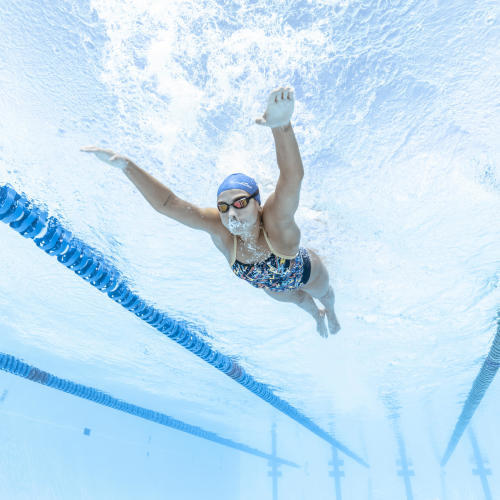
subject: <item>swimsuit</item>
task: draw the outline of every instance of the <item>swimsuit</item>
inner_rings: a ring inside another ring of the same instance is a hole
[[[289,256],[281,255],[274,251],[270,243],[267,233],[263,227],[264,236],[271,253],[269,257],[261,262],[245,264],[236,260],[237,240],[236,234],[234,237],[234,246],[231,267],[236,276],[248,282],[253,286],[257,288],[262,288],[277,292],[295,290],[308,282],[310,276],[311,268],[310,256],[307,249],[300,247],[296,256]]]

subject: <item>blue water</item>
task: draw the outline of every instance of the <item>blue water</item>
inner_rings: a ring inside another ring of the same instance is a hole
[[[4,444],[0,470],[0,498],[31,499],[115,498],[322,499],[339,499],[332,468],[345,473],[337,482],[343,499],[488,499],[478,474],[478,451],[491,474],[485,475],[492,498],[500,497],[500,440],[497,428],[499,385],[495,378],[445,469],[439,465],[464,402],[495,335],[498,304],[499,194],[499,8],[497,2],[379,1],[230,2],[6,1],[0,7],[0,182],[25,193],[115,265],[142,298],[175,318],[204,326],[206,340],[367,461],[369,470],[340,454],[338,468],[329,445],[95,290],[4,224],[0,224],[0,351],[46,372],[271,454],[274,433],[276,455],[299,466],[280,465],[274,485],[269,461],[96,404],[0,371],[0,435]],[[271,133],[252,121],[263,112],[269,90],[286,83],[296,89],[294,125],[305,168],[298,219],[304,244],[322,254],[333,279],[342,333],[325,341],[316,334],[313,319],[289,304],[275,302],[234,277],[205,234],[193,231],[154,213],[122,174],[79,152],[81,145],[97,144],[128,155],[185,199],[203,206],[213,206],[219,180],[236,169],[257,177],[264,200],[272,192],[278,175]],[[400,475],[405,456],[414,475]]]

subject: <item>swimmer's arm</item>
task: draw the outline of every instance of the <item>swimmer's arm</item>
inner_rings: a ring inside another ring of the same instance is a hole
[[[277,161],[280,173],[275,192],[271,195],[266,203],[266,210],[269,216],[280,221],[292,220],[299,203],[301,183],[304,175],[304,171],[298,144],[292,127],[289,123],[283,127],[278,127],[272,129],[276,149]]]
[[[223,227],[217,210],[213,208],[200,208],[185,201],[176,196],[172,191],[129,159],[110,150],[94,146],[81,147],[81,151],[93,154],[102,161],[123,171],[153,208],[159,212],[192,228],[206,231],[212,235],[220,233]]]
[[[192,228],[205,231],[212,234],[220,231],[220,218],[215,208],[200,208],[178,197],[166,186],[142,169],[129,160],[127,165],[123,170],[125,174],[132,182],[155,210],[164,215]]]

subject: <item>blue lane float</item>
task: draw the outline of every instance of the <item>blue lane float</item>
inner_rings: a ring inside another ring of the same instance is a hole
[[[149,305],[130,289],[126,281],[118,270],[102,255],[84,242],[74,237],[70,231],[64,228],[56,218],[48,216],[46,211],[38,207],[23,194],[19,193],[8,184],[0,187],[0,220],[8,225],[22,236],[34,240],[35,244],[49,255],[56,256],[58,261],[62,264],[138,317],[199,357],[227,375],[262,399],[362,465],[368,467],[364,460],[288,403],[273,394],[267,385],[258,382],[235,361],[228,356],[216,351],[198,335],[207,333],[202,327],[173,319],[163,312]]]
[[[0,369],[4,371],[64,392],[125,413],[205,439],[239,451],[273,461],[279,464],[286,465],[298,468],[299,466],[294,462],[277,457],[273,454],[269,454],[230,439],[224,438],[214,433],[186,423],[160,412],[141,407],[118,399],[97,389],[76,383],[72,381],[60,378],[26,363],[19,359],[7,354],[0,353]]]
[[[500,366],[500,311],[497,321],[497,330],[487,357],[484,361],[479,373],[474,381],[466,401],[463,406],[462,411],[458,419],[441,462],[442,468],[446,465],[474,414],[496,374]]]

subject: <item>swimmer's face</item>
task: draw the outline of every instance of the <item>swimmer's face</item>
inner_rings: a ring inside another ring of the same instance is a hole
[[[219,215],[224,226],[234,235],[243,235],[250,232],[253,226],[258,222],[259,216],[260,205],[254,198],[250,199],[248,204],[246,207],[238,209],[231,205],[233,202],[242,198],[250,196],[250,193],[239,189],[232,189],[221,192],[216,202],[223,202],[230,205],[228,210],[224,213],[219,212]]]

